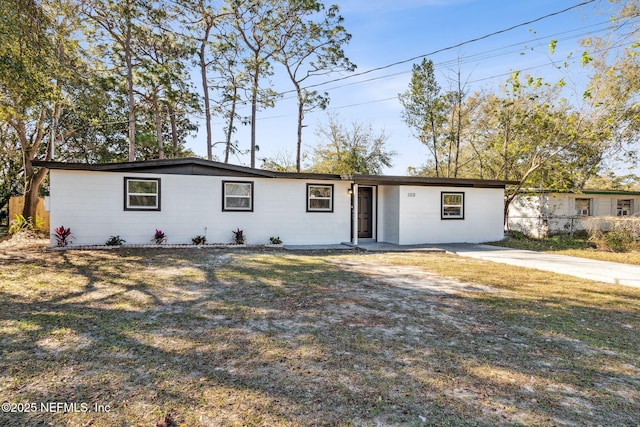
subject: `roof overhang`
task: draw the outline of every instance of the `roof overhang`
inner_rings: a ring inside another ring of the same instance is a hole
[[[56,170],[68,170],[108,172],[144,173],[190,175],[252,177],[267,178],[346,181],[361,185],[400,185],[433,186],[469,187],[488,188],[502,188],[516,183],[510,181],[452,178],[409,176],[363,175],[276,172],[195,158],[176,158],[172,159],[165,159],[129,162],[93,164],[85,163],[72,163],[48,161],[33,161],[35,166]]]
[[[427,186],[444,186],[467,187],[490,188],[504,188],[508,185],[512,185],[517,183],[510,181],[473,179],[459,178],[427,177],[417,176],[394,176],[382,175],[378,176],[360,175],[353,175],[352,178],[354,182],[360,185],[404,185]]]
[[[200,175],[224,175],[243,176],[266,177],[274,177],[274,172],[223,163],[194,158],[176,158],[174,159],[163,159],[142,161],[111,163],[92,164],[86,163],[74,163],[43,161],[33,161],[34,165],[51,169],[111,172],[152,173],[163,174]]]

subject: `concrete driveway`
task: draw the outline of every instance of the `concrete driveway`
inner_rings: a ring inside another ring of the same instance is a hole
[[[640,266],[595,260],[516,249],[480,244],[461,243],[457,244],[399,245],[381,242],[370,242],[366,241],[360,243],[357,248],[372,252],[407,252],[411,251],[432,252],[445,251],[464,256],[529,268],[569,275],[585,279],[628,286],[640,287]],[[352,250],[356,248],[348,244],[336,245],[285,246],[286,249],[295,250]]]
[[[640,266],[593,260],[589,259],[544,253],[479,244],[444,244],[434,246],[459,255],[496,262],[564,274],[591,280],[629,286],[640,287]]]

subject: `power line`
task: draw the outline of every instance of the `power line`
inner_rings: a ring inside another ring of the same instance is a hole
[[[446,51],[516,29],[569,11],[594,2],[596,0],[589,0],[564,9],[503,29],[453,45],[438,49],[428,53],[367,70],[308,86],[304,88],[311,88],[342,81],[399,65],[405,64],[427,56]],[[496,52],[526,43],[536,42],[559,36],[565,36],[559,40],[567,40],[604,31],[611,28],[609,20],[575,29],[538,37],[492,49],[463,58],[461,62],[466,63],[478,58],[484,60],[516,52],[512,51],[490,55],[492,52]],[[409,70],[338,85],[327,89],[328,91],[354,85],[361,84],[409,73]],[[390,101],[397,97],[388,97],[390,98],[379,99],[328,108],[328,111]],[[474,83],[511,75],[512,71],[474,80],[468,83]],[[258,121],[287,117],[286,114],[264,117],[256,117]],[[527,71],[554,64],[543,64],[521,69],[519,71]],[[435,65],[442,67],[453,62],[453,59]],[[292,90],[280,92],[279,96],[296,92]],[[580,32],[574,36],[566,36],[568,34]],[[582,32],[587,29],[593,29],[595,26],[595,30]],[[284,97],[279,100],[285,100],[292,97]],[[606,24],[606,28],[596,28]],[[610,46],[607,50],[615,48]]]
[[[305,89],[313,88],[340,81],[368,74],[373,72],[382,70],[407,63],[443,52],[454,49],[492,37],[496,35],[502,34],[524,26],[532,24],[548,18],[562,14],[579,7],[595,2],[597,0],[588,0],[559,11],[551,13],[535,19],[528,21],[478,37],[471,39],[426,53],[403,60],[349,75],[333,79],[312,85],[306,86]],[[289,93],[290,91],[282,93]]]
[[[349,108],[377,103],[390,101],[398,99],[397,95],[396,97],[392,97],[365,101],[360,103],[350,104],[327,108],[327,111],[332,111],[340,109]],[[468,83],[471,84],[494,79],[513,75],[513,71],[512,71],[502,73],[469,81]],[[625,45],[623,42],[615,45],[612,45],[607,48],[595,51],[594,53],[604,53],[621,47]],[[541,68],[546,67],[550,64],[542,64],[519,69],[516,71],[523,72]],[[309,112],[314,113],[315,111]]]
[[[491,59],[520,51],[522,49],[511,50],[504,52],[500,52],[506,49],[518,46],[522,47],[528,43],[537,42],[543,40],[548,40],[560,36],[565,36],[556,40],[561,41],[571,40],[576,38],[594,34],[611,29],[609,20],[574,29],[542,36],[495,48],[460,58],[460,63],[463,64],[474,61]],[[411,73],[411,70],[404,70],[398,72],[337,85],[326,89],[330,91],[356,85],[368,83]],[[333,107],[328,107],[328,111],[395,100],[398,97],[392,97]],[[513,71],[502,73],[469,81],[468,83],[475,83],[511,75]],[[548,66],[550,65],[558,68],[552,64],[547,63],[520,69],[518,71],[528,71]],[[433,65],[438,68],[448,66],[458,60],[447,60]],[[264,117],[258,117],[257,120],[265,120],[286,117],[287,114]],[[620,47],[620,45],[612,45],[605,49],[599,50],[598,52],[611,50]],[[277,100],[279,101],[296,98],[294,96],[286,96]],[[280,95],[294,92],[292,91],[280,92]],[[566,35],[578,32],[580,32],[574,35]],[[606,25],[604,28],[597,28]],[[588,29],[592,30],[584,32]],[[219,125],[223,123],[215,123]]]
[[[540,37],[488,50],[460,58],[458,63],[463,64],[475,61],[485,60],[519,52],[522,49],[510,50],[505,52],[499,53],[502,50],[517,46],[522,47],[523,43],[528,43],[543,40],[549,40],[550,38],[589,28],[595,27],[604,24],[608,24],[608,20],[602,23],[596,24],[572,30]],[[347,83],[329,88],[327,90],[333,90],[364,83],[368,83],[379,80],[398,76],[411,73],[413,71],[404,69],[406,70],[354,82]],[[604,31],[610,28],[608,25],[606,28],[600,29],[593,31],[578,34],[574,36],[568,36],[557,40],[561,41],[569,40]],[[434,68],[440,68],[457,63],[459,59],[453,59],[434,64]],[[294,97],[285,97],[284,99],[289,99]],[[486,80],[493,77],[481,79]],[[494,77],[503,76],[500,75]]]
[[[555,16],[562,14],[579,7],[595,2],[597,0],[586,0],[581,3],[574,5],[559,11],[553,12],[537,18],[511,26],[507,28],[495,31],[488,34],[435,50],[434,51],[378,67],[321,82],[303,87],[303,89],[310,89],[350,79],[411,62],[428,56],[447,51],[501,34]],[[475,57],[485,55],[492,52],[515,46],[522,43],[534,42],[547,38],[572,32],[570,30],[544,37],[540,37],[509,45],[483,52],[463,59],[463,63],[471,61]],[[327,89],[332,90],[344,87],[368,82],[388,77],[392,77],[403,74],[409,73],[411,71],[403,71],[397,73],[349,83]],[[296,94],[296,90],[285,90],[277,94],[284,97],[279,100],[285,100],[290,98],[283,95]],[[581,30],[602,24],[596,24],[589,26],[580,28],[573,31]],[[452,61],[446,61],[438,65],[443,66]]]

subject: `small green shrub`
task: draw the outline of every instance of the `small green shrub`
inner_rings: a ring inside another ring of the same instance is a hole
[[[515,239],[519,240],[526,239],[527,237],[523,232],[515,230],[511,230],[510,233],[512,238]]]
[[[589,234],[587,230],[575,230],[573,233],[573,238],[576,239],[581,239],[585,240],[589,239]]]
[[[207,236],[199,235],[192,238],[192,243],[195,245],[202,245],[206,244],[206,237]]]
[[[22,214],[16,214],[15,218],[10,223],[8,230],[8,234],[13,235],[23,230],[34,230],[35,227],[33,223],[32,217],[25,218]],[[39,220],[36,218],[36,222]]]
[[[595,220],[587,224],[587,230],[589,234],[589,241],[593,243],[599,250],[614,252],[627,252],[640,249],[640,241],[638,237],[640,234],[640,219],[624,217],[623,218],[609,217]]]
[[[118,235],[116,236],[111,236],[105,243],[105,245],[110,246],[120,246],[127,241],[123,239]]]
[[[635,240],[631,234],[622,230],[614,230],[603,234],[602,240],[606,249],[613,252],[627,252],[633,249],[634,244]]]

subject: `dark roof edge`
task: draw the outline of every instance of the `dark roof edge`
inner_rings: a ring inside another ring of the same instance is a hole
[[[93,164],[85,163],[73,163],[49,161],[33,161],[34,166],[45,167],[50,169],[73,170],[100,171],[111,172],[124,171],[151,170],[154,168],[164,168],[173,166],[196,165],[224,170],[232,172],[238,172],[251,175],[269,177],[276,177],[274,172],[242,166],[189,157],[190,158],[177,158],[127,162]]]
[[[353,175],[352,178],[356,183],[365,185],[368,184],[376,184],[380,185],[391,184],[417,185],[424,186],[447,186],[468,187],[491,188],[504,188],[508,185],[517,185],[516,181],[491,180],[464,178],[425,177],[419,176],[400,176],[382,175],[378,176],[360,175]]]
[[[33,161],[34,166],[63,170],[75,170],[113,172],[139,172],[154,173],[154,169],[165,169],[173,167],[182,167],[191,165],[220,170],[230,173],[235,172],[250,176],[287,179],[311,179],[324,180],[351,181],[357,184],[368,185],[404,185],[437,186],[473,187],[486,188],[503,188],[507,185],[516,185],[515,181],[487,180],[477,179],[382,175],[348,175],[313,173],[276,172],[196,158],[174,158],[142,161],[94,164],[84,163],[71,163],[51,161]]]

